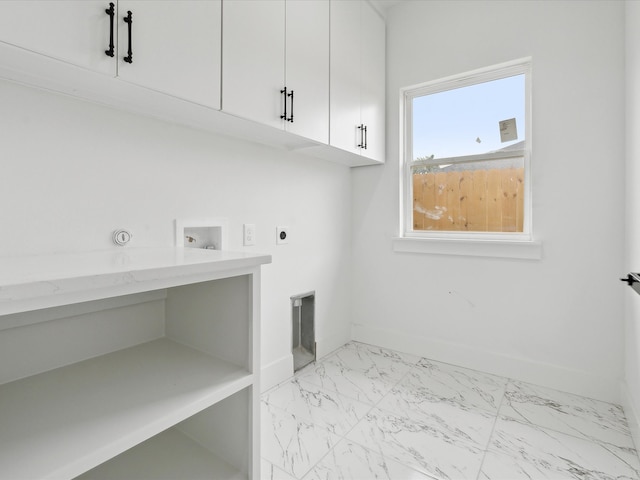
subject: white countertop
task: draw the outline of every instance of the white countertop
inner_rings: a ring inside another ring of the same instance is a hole
[[[0,258],[0,315],[15,313],[92,300],[136,293],[220,278],[231,272],[252,269],[271,262],[271,256],[241,252],[232,252],[178,247],[140,248],[117,247],[109,250],[68,254],[58,254]]]

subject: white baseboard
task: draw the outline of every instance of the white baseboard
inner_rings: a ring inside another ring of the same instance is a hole
[[[293,374],[293,355],[289,353],[277,360],[261,368],[261,392],[264,392],[276,385],[290,378]]]
[[[335,335],[316,340],[316,356],[317,360],[319,360],[345,345],[347,343],[351,340],[349,331],[345,331],[342,335]]]
[[[281,358],[266,365],[261,368],[261,392],[264,392],[276,385],[285,381],[293,376],[294,372],[293,354],[289,353]],[[348,331],[341,335],[335,335],[327,338],[317,339],[316,344],[316,358],[319,360],[344,345],[350,340]]]
[[[640,421],[633,397],[626,384],[626,382],[621,382],[621,404],[624,410],[625,414],[632,436],[636,449],[640,442]]]
[[[619,379],[595,375],[587,371],[575,370],[525,359],[472,348],[468,346],[426,338],[386,329],[358,324],[352,324],[352,339],[358,341],[396,350],[459,366],[482,371],[526,382],[617,404],[621,403],[619,384]]]

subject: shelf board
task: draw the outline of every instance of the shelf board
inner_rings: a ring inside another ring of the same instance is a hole
[[[163,338],[6,384],[0,386],[0,478],[72,478],[112,458],[206,408],[252,384],[254,376],[246,370]]]
[[[176,429],[169,429],[88,472],[74,480],[128,480],[132,478],[139,480],[200,480],[206,478],[221,480],[246,480],[247,476],[239,471],[217,456]]]

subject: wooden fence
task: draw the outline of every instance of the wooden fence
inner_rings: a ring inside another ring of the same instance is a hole
[[[477,170],[419,173],[413,175],[413,230],[498,232],[523,232],[524,194],[524,168],[508,168],[503,169]]]

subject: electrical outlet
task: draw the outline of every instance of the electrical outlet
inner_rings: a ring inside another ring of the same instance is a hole
[[[289,242],[289,227],[285,226],[278,226],[276,229],[276,243],[277,245],[290,243]]]
[[[256,229],[255,224],[243,224],[243,242],[244,246],[255,246],[255,239]]]

